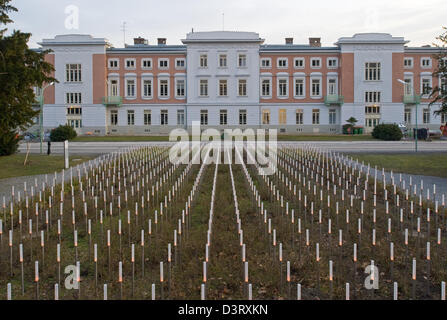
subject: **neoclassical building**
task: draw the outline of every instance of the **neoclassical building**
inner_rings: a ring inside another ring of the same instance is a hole
[[[95,38],[89,35],[59,35],[52,39],[45,39],[40,43],[41,49],[52,49],[45,59],[55,66],[54,77],[60,81],[44,90],[43,126],[46,130],[68,122],[81,134],[109,135],[135,135],[166,134],[175,128],[190,128],[193,121],[200,121],[202,128],[277,128],[279,133],[290,134],[313,133],[340,133],[347,119],[354,116],[368,133],[379,123],[402,123],[414,128],[417,116],[418,126],[438,129],[441,123],[447,121],[447,115],[436,116],[432,113],[440,106],[429,106],[428,94],[432,86],[445,85],[447,81],[431,76],[438,63],[435,56],[439,49],[432,47],[408,47],[405,38],[379,33],[357,34],[351,37],[342,37],[332,47],[322,47],[319,38],[310,38],[308,44],[294,44],[293,38],[286,38],[284,44],[268,45],[257,33],[218,31],[214,32],[190,32],[182,41],[183,45],[166,45],[166,38],[158,38],[155,45],[142,38],[134,38],[134,44],[119,48],[112,47],[105,38]]]

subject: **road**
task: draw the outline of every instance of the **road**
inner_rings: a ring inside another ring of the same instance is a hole
[[[409,153],[414,152],[414,142],[401,141],[397,142],[373,141],[357,141],[353,142],[347,141],[322,141],[300,142],[290,142],[280,141],[277,145],[286,145],[299,146],[312,145],[324,149],[328,149],[337,152],[362,153]],[[168,142],[73,142],[69,143],[69,154],[86,155],[97,155],[104,154],[116,151],[120,149],[132,146],[168,146],[173,144]],[[419,151],[428,153],[443,152],[447,152],[447,141],[435,141],[433,142],[419,142]],[[52,154],[63,154],[63,143],[52,143]],[[40,153],[40,143],[30,143],[30,153]],[[26,152],[26,144],[20,144],[19,152]],[[44,150],[46,153],[46,144]]]

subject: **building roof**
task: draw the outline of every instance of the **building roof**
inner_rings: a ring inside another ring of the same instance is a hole
[[[44,39],[38,44],[42,46],[69,45],[106,45],[108,41],[104,38],[94,38],[90,35],[78,34],[67,34],[65,35],[57,35],[52,39]]]
[[[322,52],[336,52],[340,51],[340,47],[317,47],[308,45],[292,44],[283,44],[281,45],[261,45],[260,50],[260,52],[315,52],[313,51]]]
[[[192,32],[188,33],[186,39],[182,39],[183,44],[192,43],[214,43],[218,42],[225,43],[244,42],[259,43],[263,43],[265,39],[261,39],[258,33],[252,32],[228,31],[211,31],[207,32]]]
[[[186,46],[180,45],[126,45],[126,48],[117,48],[111,47],[106,49],[107,53],[152,53],[186,53]]]

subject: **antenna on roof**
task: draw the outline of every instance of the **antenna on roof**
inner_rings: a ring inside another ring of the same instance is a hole
[[[225,27],[225,14],[223,11],[222,16],[222,31],[224,31]]]
[[[123,23],[121,27],[121,31],[123,32],[123,36],[124,40],[123,47],[126,47],[126,30],[127,32],[126,25],[128,23],[124,22]]]

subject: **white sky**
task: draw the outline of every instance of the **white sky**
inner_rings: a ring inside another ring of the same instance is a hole
[[[331,46],[340,37],[362,32],[385,32],[397,36],[402,36],[411,41],[410,46],[417,46],[434,43],[436,37],[443,32],[442,26],[447,26],[447,0],[376,0],[372,1],[344,0],[205,0],[13,0],[12,4],[20,10],[11,16],[15,23],[7,27],[11,30],[16,29],[33,34],[30,45],[37,48],[37,43],[44,38],[53,37],[58,34],[77,33],[90,34],[96,37],[106,37],[115,47],[123,47],[122,22],[127,21],[127,43],[132,43],[134,37],[141,36],[149,40],[150,44],[156,44],[157,37],[166,37],[169,44],[181,44],[181,40],[193,27],[195,31],[223,30],[222,13],[225,14],[225,30],[258,32],[267,44],[283,44],[285,37],[295,37],[295,43],[307,43],[309,36],[321,37],[323,45]],[[65,28],[66,15],[65,10],[70,4],[79,7],[79,29],[75,30]]]

